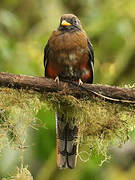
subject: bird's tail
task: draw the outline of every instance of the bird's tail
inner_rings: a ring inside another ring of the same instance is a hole
[[[70,127],[70,121],[69,121],[65,123],[64,119],[64,115],[60,116],[56,115],[56,132],[57,140],[56,138],[57,144],[57,164],[59,168],[68,168],[72,169],[75,168],[77,160],[78,148],[78,130],[79,130],[77,126],[74,126]]]

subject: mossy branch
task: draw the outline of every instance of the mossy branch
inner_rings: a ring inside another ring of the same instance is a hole
[[[80,135],[80,139],[79,143],[81,148],[85,149],[83,145],[87,144],[85,151],[90,152],[90,154],[99,154],[98,162],[102,164],[103,160],[108,159],[108,148],[114,144],[124,144],[133,132],[135,127],[135,88],[132,87],[128,88],[122,88],[99,85],[83,84],[82,86],[78,86],[78,82],[62,82],[58,85],[54,80],[42,77],[36,77],[21,75],[17,75],[5,73],[0,73],[0,136],[4,138],[0,138],[0,153],[7,143],[12,145],[10,146],[17,147],[21,152],[26,147],[28,147],[25,141],[27,133],[27,128],[37,129],[40,125],[43,127],[45,122],[41,120],[38,115],[45,110],[44,117],[46,121],[46,111],[62,113],[65,115],[65,122],[70,121],[70,126],[74,125],[74,123],[79,124],[80,129],[79,133]],[[21,123],[21,127],[17,125]],[[109,101],[104,101],[104,99]],[[79,156],[81,156],[81,152]]]
[[[84,96],[92,97],[93,95],[110,101],[121,102],[131,103],[134,104],[135,102],[135,88],[121,88],[104,85],[86,84],[87,83],[82,84],[84,85],[78,86],[78,83],[72,82],[60,82],[58,86],[57,84],[54,80],[42,77],[38,77],[22,75],[18,75],[0,72],[0,87],[6,87],[16,89],[23,89],[36,91],[41,93],[54,92],[58,92],[65,95],[70,95],[74,96],[78,98],[82,98]]]

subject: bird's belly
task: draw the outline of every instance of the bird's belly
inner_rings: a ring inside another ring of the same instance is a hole
[[[73,52],[72,54],[72,52],[70,53],[61,52],[61,53],[57,55],[57,54],[56,52],[55,61],[58,62],[60,65],[64,65],[75,66],[80,63],[81,59],[79,55],[78,57],[78,54]]]
[[[59,77],[62,79],[77,80],[79,79],[81,75],[80,66],[82,60],[80,52],[82,51],[83,53],[83,50],[70,50],[70,52],[66,52],[66,54],[64,51],[59,54],[58,55],[55,60],[57,63],[58,61],[59,66],[61,66],[62,71],[60,72]]]
[[[60,74],[59,72],[59,78],[63,80],[71,80],[75,81],[79,80],[79,79],[81,76],[81,70],[80,72],[79,68],[77,68],[74,66],[69,65],[65,65],[64,68],[64,72],[63,70]]]
[[[49,56],[50,61],[48,62],[47,71],[47,76],[51,78],[55,78],[57,75],[62,80],[70,80],[77,81],[81,78],[82,80],[84,75],[89,78],[89,71],[90,71],[88,63],[89,57],[87,49],[71,49],[68,51],[60,51],[50,52],[50,58]],[[84,80],[85,82],[85,79]]]

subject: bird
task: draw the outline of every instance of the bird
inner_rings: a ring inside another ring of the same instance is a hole
[[[76,15],[72,14],[63,14],[60,19],[60,23],[57,29],[53,31],[44,49],[44,61],[45,77],[55,79],[58,83],[60,79],[62,81],[66,80],[78,82],[80,86],[84,83],[93,83],[94,73],[94,50],[92,45],[90,41],[82,27],[81,23],[79,19]],[[73,118],[66,120],[66,114],[60,112],[56,112],[56,138],[57,160],[57,166],[61,169],[65,168],[74,169],[76,166],[78,153],[79,135],[79,125],[74,124],[76,120]]]

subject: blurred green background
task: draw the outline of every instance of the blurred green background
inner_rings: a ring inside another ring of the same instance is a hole
[[[52,31],[58,27],[61,15],[65,13],[73,13],[79,17],[88,36],[90,38],[95,50],[95,74],[94,83],[114,85],[123,85],[128,84],[133,85],[135,81],[135,4],[134,0],[127,1],[127,0],[120,1],[112,0],[75,0],[77,1],[69,0],[18,0],[0,0],[0,71],[21,74],[39,76],[44,76],[43,59],[43,55],[44,47]],[[79,161],[75,170],[65,170],[61,171],[57,169],[56,165],[55,138],[55,114],[44,108],[42,108],[37,115],[46,124],[46,128],[39,128],[39,130],[29,130],[28,135],[29,133],[28,141],[31,146],[25,152],[25,164],[28,164],[31,172],[35,179],[40,180],[60,180],[64,179],[85,180],[89,179],[94,180],[100,180],[104,179],[111,180],[117,180],[117,177],[111,175],[107,177],[105,173],[110,165],[107,163],[104,167],[99,167],[96,162],[96,157],[92,157],[88,162]],[[1,158],[0,156],[0,177],[8,176],[16,168],[18,152],[14,151],[9,151],[7,150]],[[120,180],[120,173],[119,175],[118,180]]]

